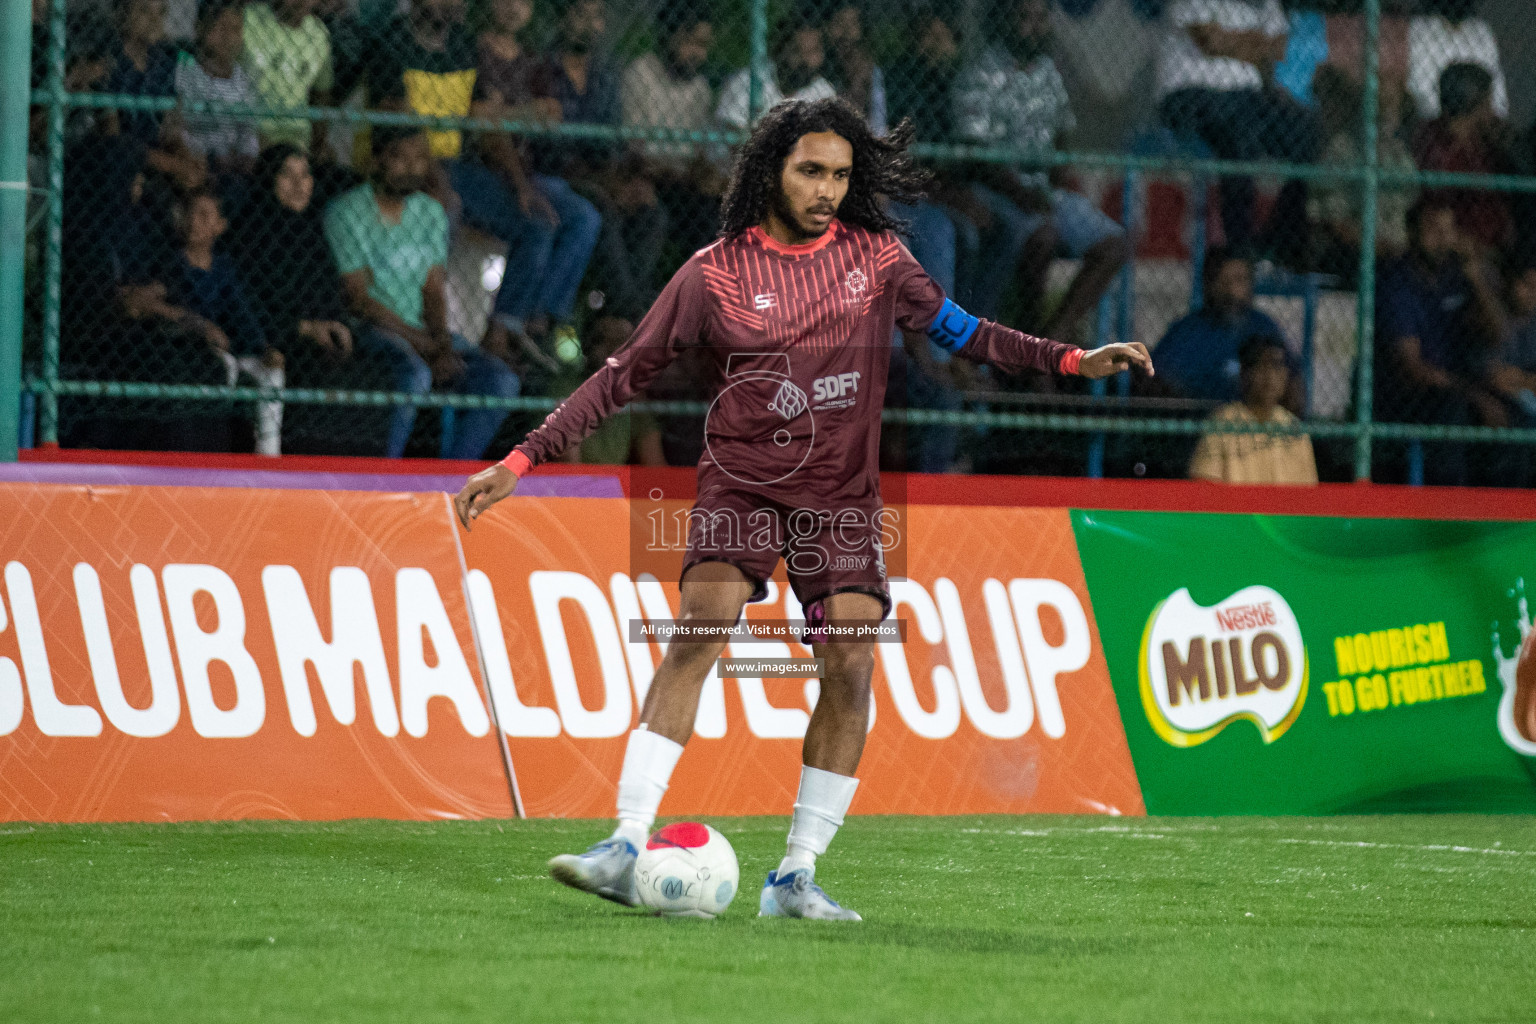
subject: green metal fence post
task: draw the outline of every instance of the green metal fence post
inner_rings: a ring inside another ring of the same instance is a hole
[[[45,226],[44,267],[44,300],[42,346],[42,389],[38,404],[40,442],[55,445],[58,440],[58,394],[61,302],[64,135],[66,113],[65,66],[66,0],[52,0],[50,7],[47,84],[48,104],[48,137],[47,142],[48,190]]]
[[[23,283],[26,221],[28,120],[30,84],[30,0],[0,0],[0,107],[0,462],[14,462],[18,456],[22,343],[24,312]]]
[[[768,73],[767,28],[767,10],[768,0],[749,0],[750,6],[749,40],[750,44],[749,101],[750,122],[754,124],[763,112],[765,97],[764,83]]]
[[[1358,289],[1358,327],[1357,358],[1358,380],[1356,419],[1359,430],[1355,446],[1355,476],[1358,481],[1369,481],[1371,472],[1374,378],[1376,236],[1379,180],[1378,172],[1380,0],[1365,0],[1364,81],[1362,123],[1363,173],[1361,184],[1363,189],[1360,265]]]

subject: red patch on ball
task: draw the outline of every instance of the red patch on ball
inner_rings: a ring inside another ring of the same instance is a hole
[[[709,832],[705,825],[695,822],[681,822],[668,825],[651,836],[647,844],[648,849],[667,847],[695,848],[705,846],[709,839]]]

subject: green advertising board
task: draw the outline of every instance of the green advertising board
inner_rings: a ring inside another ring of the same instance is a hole
[[[1536,658],[1519,674],[1516,660],[1530,625],[1524,579],[1536,584],[1536,524],[1343,519],[1192,513],[1073,511],[1073,524],[1116,697],[1149,813],[1175,814],[1365,813],[1391,811],[1536,811],[1536,712]]]

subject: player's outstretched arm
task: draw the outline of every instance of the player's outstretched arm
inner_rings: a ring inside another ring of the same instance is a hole
[[[1136,367],[1149,376],[1153,376],[1155,372],[1150,355],[1145,345],[1139,342],[1126,344],[1112,344],[1084,352],[1078,367],[1078,374],[1089,379],[1098,379]]]
[[[497,463],[470,477],[452,501],[457,515],[465,530],[471,529],[473,520],[496,503],[514,493],[519,477],[513,470],[503,463]]]

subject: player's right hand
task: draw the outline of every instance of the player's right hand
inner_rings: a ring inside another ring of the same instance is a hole
[[[473,520],[496,503],[513,493],[519,478],[506,466],[498,463],[470,477],[453,501],[457,516],[465,529],[470,531]]]

